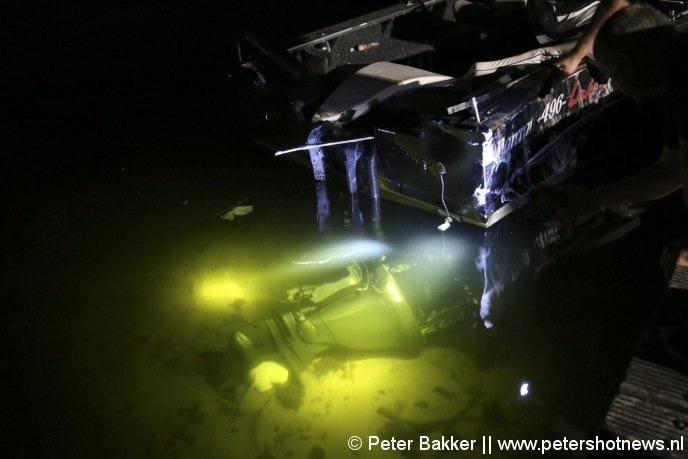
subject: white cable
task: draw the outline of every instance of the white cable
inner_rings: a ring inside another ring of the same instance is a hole
[[[438,226],[438,230],[443,232],[447,230],[450,226],[452,219],[449,213],[449,211],[445,201],[444,194],[445,187],[444,180],[444,175],[446,174],[446,170],[443,164],[440,161],[438,164],[438,171],[440,176],[441,186],[441,200],[446,214],[444,223]]]
[[[444,194],[444,189],[445,187],[443,178],[444,174],[440,174],[441,186],[441,200],[445,210],[446,216],[449,217],[449,213],[448,208],[445,201]]]

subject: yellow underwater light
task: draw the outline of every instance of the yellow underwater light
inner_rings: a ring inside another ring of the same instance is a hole
[[[212,272],[198,281],[194,288],[194,296],[197,302],[206,309],[213,310],[221,310],[239,306],[249,300],[253,299],[252,291],[246,279],[241,277],[230,271],[224,271],[220,272]]]

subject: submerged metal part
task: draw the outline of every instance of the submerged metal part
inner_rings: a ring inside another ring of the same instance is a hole
[[[388,268],[383,264],[361,265],[356,263],[349,268],[349,275],[335,282],[321,286],[326,292],[318,297],[317,301],[310,300],[305,302],[297,309],[283,313],[233,334],[231,342],[249,366],[253,367],[264,361],[282,361],[298,372],[307,367],[315,356],[329,349],[337,348],[350,351],[387,352],[415,352],[419,350],[423,339],[414,311],[404,298]]]

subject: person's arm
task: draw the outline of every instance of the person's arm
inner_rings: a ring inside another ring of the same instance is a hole
[[[688,162],[688,143],[682,140],[680,149],[673,149],[665,146],[659,159],[636,174],[628,178],[591,191],[590,204],[596,207],[602,207],[648,201],[660,198],[680,188],[687,175],[683,170]]]
[[[565,75],[570,75],[575,72],[582,60],[592,51],[596,36],[601,27],[608,18],[621,9],[630,5],[629,0],[602,0],[585,32],[575,47],[556,62],[558,67]]]

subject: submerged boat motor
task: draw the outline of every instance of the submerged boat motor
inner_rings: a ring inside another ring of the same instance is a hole
[[[402,295],[388,268],[382,263],[355,263],[347,267],[349,275],[334,282],[312,287],[305,287],[291,291],[289,299],[300,306],[235,333],[232,337],[232,344],[239,352],[250,368],[255,369],[267,362],[279,362],[297,372],[305,369],[316,356],[330,349],[337,349],[362,352],[418,352],[422,343],[422,334],[415,313]]]

